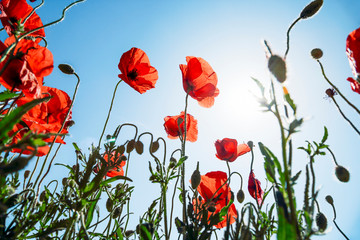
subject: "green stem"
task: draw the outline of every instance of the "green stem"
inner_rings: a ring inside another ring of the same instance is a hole
[[[331,97],[335,104],[338,110],[342,116],[351,126],[356,132],[359,136],[360,134],[360,132],[351,121],[351,120],[348,119],[342,111],[340,107],[336,101],[334,97]]]
[[[116,85],[114,90],[110,106],[106,120],[104,125],[103,130],[100,137],[98,145],[98,149],[100,147],[101,141],[103,136],[109,119],[113,105],[113,104],[115,97],[118,85],[123,81],[121,79]]]
[[[330,84],[332,88],[334,88],[337,93],[343,98],[345,102],[349,105],[359,114],[360,114],[360,110],[347,99],[340,91],[327,77],[325,73],[324,67],[323,66],[321,62],[319,61],[321,60],[317,60],[318,64],[319,63],[322,73],[323,76],[326,81]]]
[[[329,151],[333,158],[333,160],[336,165],[337,167],[338,165],[338,163],[337,162],[334,154],[329,147],[327,147],[325,148]]]
[[[301,20],[301,17],[298,17],[291,25],[287,31],[287,47],[284,57],[285,60],[286,58],[290,48],[290,32],[291,30],[297,22]]]

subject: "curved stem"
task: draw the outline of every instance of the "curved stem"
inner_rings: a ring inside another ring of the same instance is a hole
[[[118,85],[123,81],[121,79],[116,85],[114,90],[110,106],[106,120],[99,140],[98,147],[100,147],[101,141],[103,136],[108,122],[111,112],[113,105],[113,104],[115,97]]]
[[[334,97],[331,97],[335,104],[338,110],[342,116],[351,126],[357,133],[359,136],[360,134],[360,132],[351,121],[351,120],[348,119],[342,111],[340,107],[336,101]]]
[[[334,153],[331,151],[329,147],[327,147],[325,148],[329,151],[333,158],[333,160],[336,165],[337,167],[338,165],[338,164],[335,157]]]
[[[287,56],[287,55],[289,51],[290,45],[290,32],[291,30],[298,21],[301,20],[301,17],[298,17],[291,25],[287,31],[287,47],[284,57],[285,60]]]
[[[340,91],[327,77],[325,73],[324,67],[323,66],[321,62],[319,61],[321,60],[317,60],[318,64],[319,63],[322,73],[323,76],[326,81],[330,84],[332,88],[334,88],[337,93],[343,98],[345,102],[349,105],[359,114],[360,114],[360,110],[347,99]]]
[[[348,240],[350,239],[345,235],[345,234],[340,228],[337,224],[335,220],[336,220],[336,210],[334,205],[333,204],[329,204],[331,205],[333,209],[334,215],[333,221],[336,227],[341,234]]]

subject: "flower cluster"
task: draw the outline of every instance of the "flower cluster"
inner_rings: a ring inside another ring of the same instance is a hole
[[[23,115],[20,123],[16,124],[9,134],[11,137],[11,143],[15,144],[31,131],[38,134],[64,134],[68,133],[68,128],[72,125],[70,108],[71,100],[67,93],[58,89],[49,87],[44,85],[44,77],[50,75],[53,69],[53,56],[50,50],[40,45],[41,40],[45,37],[45,33],[41,19],[33,10],[31,6],[27,4],[26,0],[1,0],[0,5],[1,14],[0,19],[4,28],[9,36],[4,42],[0,42],[0,51],[1,55],[0,70],[0,84],[12,92],[19,92],[20,96],[15,100],[15,104],[19,107],[38,98],[51,97],[49,101],[41,103]],[[65,144],[64,140],[59,136],[51,136],[43,140],[46,142],[54,142]],[[38,156],[42,156],[47,154],[49,150],[49,146],[45,145],[38,148],[36,154]],[[19,149],[15,148],[11,151],[26,154],[32,154],[35,150],[29,146],[25,149]],[[3,109],[2,114],[6,114],[10,109]]]

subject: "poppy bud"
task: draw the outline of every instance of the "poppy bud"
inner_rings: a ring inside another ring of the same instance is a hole
[[[321,49],[317,48],[313,49],[312,48],[311,55],[312,57],[317,60],[318,59],[320,59],[323,55],[323,51]]]
[[[117,150],[118,150],[119,154],[123,154],[125,151],[125,147],[126,146],[122,145],[120,146],[119,146]]]
[[[196,169],[193,173],[191,177],[191,185],[193,189],[196,189],[199,185],[201,181],[201,176],[199,170]]]
[[[253,147],[253,142],[252,141],[248,141],[247,145],[250,147],[251,150]]]
[[[111,198],[108,198],[106,204],[106,208],[108,212],[111,212],[113,207],[113,202]]]
[[[68,179],[67,178],[63,178],[62,181],[63,186],[66,187],[68,184]]]
[[[149,179],[149,180],[153,182],[154,181],[157,179],[156,175],[151,175]]]
[[[44,191],[40,194],[39,199],[42,203],[44,201],[46,196],[46,192]]]
[[[180,116],[177,120],[177,125],[179,126],[183,121],[183,120]]]
[[[135,148],[137,153],[141,155],[143,152],[144,146],[142,142],[141,141],[137,141],[135,144]]]
[[[135,147],[135,139],[134,141],[133,139],[129,141],[127,145],[126,152],[129,153],[133,151]]]
[[[325,198],[328,203],[332,205],[333,205],[333,200],[332,196],[328,195],[325,197]]]
[[[286,79],[286,64],[285,62],[280,56],[276,55],[272,55],[269,59],[268,63],[268,67],[270,71],[280,83],[283,83]]]
[[[29,174],[30,174],[30,170],[26,170],[24,173],[24,179],[28,178]]]
[[[305,19],[311,17],[317,13],[322,6],[323,4],[323,0],[314,0],[304,8],[300,14],[300,18]]]
[[[318,214],[317,212],[316,219],[316,224],[319,229],[320,232],[324,232],[327,227],[327,219],[323,213],[319,212]]]
[[[136,231],[131,230],[127,230],[127,232],[126,230],[124,234],[126,238],[128,238],[132,236],[135,232]]]
[[[176,166],[177,162],[175,158],[171,157],[170,159],[169,168],[174,168]]]
[[[215,206],[212,205],[210,206],[206,209],[210,212],[215,212],[216,210]]]
[[[155,153],[159,148],[159,143],[160,142],[156,141],[152,143],[151,148],[151,153]]]
[[[75,70],[72,68],[73,67],[67,64],[59,64],[58,67],[63,73],[71,75],[75,73]]]
[[[245,197],[244,193],[242,189],[240,189],[237,193],[237,200],[240,204],[241,203],[243,202]]]
[[[350,177],[349,171],[345,168],[342,166],[337,165],[335,169],[335,174],[339,181],[344,182],[348,182]]]
[[[325,93],[326,93],[328,97],[333,98],[336,93],[337,92],[333,89],[330,88],[326,90]]]
[[[118,207],[114,209],[113,214],[113,218],[115,219],[119,217],[121,213],[121,209],[122,208]]]

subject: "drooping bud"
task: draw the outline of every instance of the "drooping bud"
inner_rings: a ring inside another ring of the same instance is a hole
[[[131,230],[127,230],[127,232],[126,230],[124,234],[126,238],[128,238],[132,236],[135,232],[136,231]]]
[[[206,209],[210,212],[215,212],[216,210],[216,206],[215,208],[214,204],[210,204],[210,206]]]
[[[129,153],[133,151],[135,147],[135,140],[133,139],[129,141],[127,145],[126,152]]]
[[[320,232],[324,232],[326,230],[327,226],[327,219],[323,213],[319,212],[318,214],[317,212],[316,219],[316,224],[319,229]]]
[[[171,157],[169,163],[169,168],[174,168],[176,166],[177,162],[177,160],[175,158]]]
[[[285,61],[279,56],[277,55],[273,55],[269,58],[268,63],[268,67],[270,71],[280,83],[283,83],[286,79],[286,65]]]
[[[336,96],[336,91],[334,89],[330,88],[325,91],[325,93],[326,93],[328,97],[333,98],[334,96],[335,94]]]
[[[26,170],[24,173],[24,179],[28,178],[29,174],[30,174],[30,170]]]
[[[120,145],[118,148],[119,153],[122,155],[125,151],[125,146],[124,145]]]
[[[108,212],[111,212],[113,208],[113,200],[110,198],[108,198],[106,204],[106,208]]]
[[[241,189],[237,192],[237,200],[240,204],[241,203],[244,201],[245,197],[244,191]]]
[[[115,208],[113,212],[113,216],[111,216],[115,219],[119,217],[121,213],[121,209],[122,208],[119,207]]]
[[[323,0],[314,0],[304,8],[300,14],[300,18],[305,19],[311,17],[317,13],[319,11],[323,4]]]
[[[141,141],[137,141],[135,144],[135,148],[137,153],[141,155],[143,152],[144,146],[142,142]]]
[[[350,177],[350,174],[348,170],[342,166],[338,165],[337,165],[335,169],[335,174],[339,181],[344,182],[348,182]]]
[[[248,141],[247,144],[250,148],[251,150],[253,147],[253,142],[252,141]]]
[[[159,143],[160,142],[156,141],[152,143],[151,148],[151,153],[155,153],[159,148]]]
[[[315,60],[316,58],[316,60],[321,58],[323,55],[323,51],[321,49],[317,48],[313,49],[311,51],[311,55]]]
[[[199,170],[196,169],[193,173],[191,177],[191,185],[193,189],[196,189],[199,185],[201,181],[201,176]]]
[[[325,198],[328,203],[332,205],[333,205],[333,200],[332,196],[328,195],[325,197]]]
[[[75,70],[72,68],[73,67],[67,64],[59,64],[58,67],[63,73],[71,75],[75,73]]]

